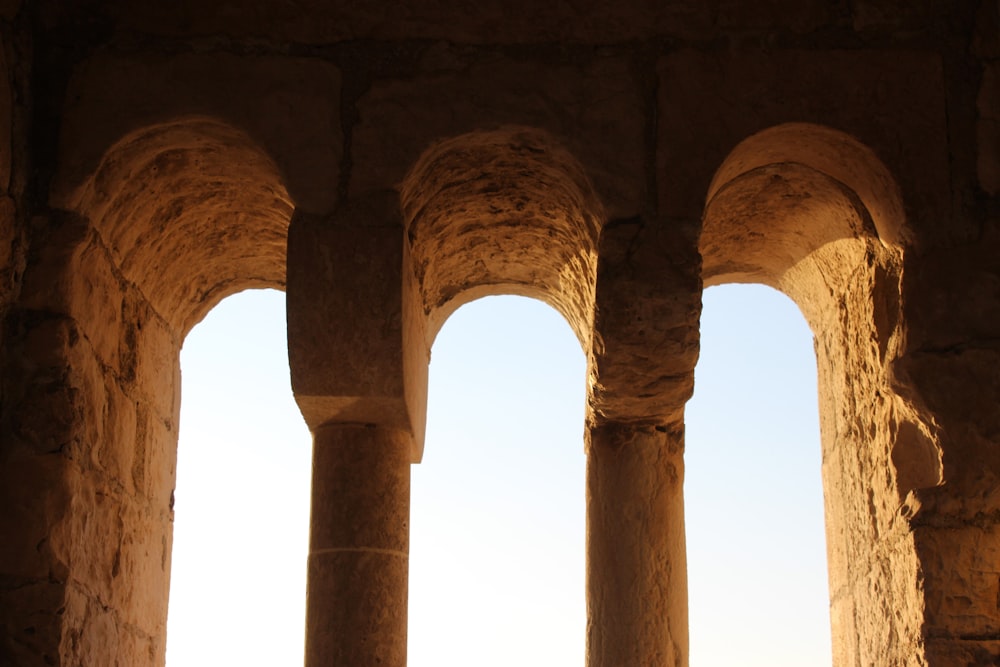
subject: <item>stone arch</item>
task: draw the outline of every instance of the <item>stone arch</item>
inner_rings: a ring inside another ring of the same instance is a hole
[[[793,122],[768,129],[746,139],[731,152],[716,173],[707,196],[699,247],[703,260],[702,277],[706,286],[730,282],[761,282],[783,291],[800,307],[814,333],[819,380],[820,414],[834,656],[836,664],[901,664],[923,653],[921,570],[911,535],[903,529],[906,506],[914,491],[942,483],[941,455],[933,418],[912,399],[893,373],[893,362],[903,353],[906,333],[900,287],[904,254],[910,246],[901,196],[893,178],[872,151],[848,135],[826,127]],[[895,638],[886,645],[886,633]]]
[[[91,221],[123,277],[138,287],[153,307],[181,336],[226,295],[252,287],[284,287],[286,240],[293,204],[274,161],[247,134],[223,122],[205,117],[189,117],[148,127],[129,133],[108,150],[90,179],[83,183],[66,203],[76,212]]]
[[[537,298],[551,305],[567,319],[584,349],[589,351],[594,310],[598,239],[604,220],[604,210],[581,164],[553,137],[544,131],[528,127],[512,126],[473,132],[439,142],[427,149],[414,165],[401,185],[401,204],[409,263],[417,288],[419,307],[425,318],[428,348],[447,317],[464,303],[486,295],[507,293]]]
[[[26,507],[12,509],[43,535],[32,568],[50,572],[47,586],[62,612],[38,621],[38,631],[60,654],[48,656],[60,664],[163,664],[173,514],[172,509],[179,410],[179,351],[185,334],[212,306],[229,294],[250,287],[285,287],[285,238],[293,206],[273,161],[245,132],[209,117],[186,117],[151,125],[126,134],[108,149],[93,172],[74,189],[53,198],[46,249],[26,269],[22,320],[24,344],[47,349],[46,364],[23,369],[25,386],[40,389],[15,398],[24,414],[46,414],[48,420],[13,424],[12,434],[27,455],[14,467],[52,491],[44,508]]]

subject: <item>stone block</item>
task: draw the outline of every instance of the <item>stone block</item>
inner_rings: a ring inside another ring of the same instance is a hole
[[[49,216],[36,218],[33,222],[38,234],[44,234],[45,243],[36,243],[28,259],[22,283],[19,304],[21,308],[69,315],[74,312],[74,296],[77,291],[75,280],[75,270],[78,265],[81,252],[88,247],[93,232],[87,218],[63,211],[54,211]]]
[[[949,13],[954,11],[954,5],[949,2],[927,2],[917,3],[904,0],[857,0],[851,3],[854,30],[861,32],[886,32],[890,34],[911,34],[916,31],[931,31],[948,19]]]
[[[6,38],[0,44],[0,192],[8,192],[11,185],[12,157],[13,149],[13,118],[14,112],[11,79],[12,81],[12,72],[6,61]],[[0,4],[0,15],[4,8]]]
[[[172,524],[168,518],[161,515],[159,508],[150,508],[141,500],[122,497],[122,510],[125,526],[114,567],[112,591],[116,609],[128,627],[138,631],[136,639],[164,637],[169,587],[169,555],[172,533]]]
[[[771,0],[749,3],[739,0],[719,0],[717,11],[718,26],[736,31],[789,29],[794,32],[802,34],[810,32],[830,23],[837,18],[835,4],[818,0],[799,1],[795,0]]]
[[[926,643],[926,653],[927,664],[935,666],[992,667],[1000,663],[1000,640],[989,638],[978,639],[974,638],[929,638]]]
[[[651,221],[645,224],[631,220],[607,226],[602,236],[598,263],[594,344],[590,402],[594,416],[601,420],[666,424],[681,422],[684,404],[693,392],[693,372],[698,356],[698,326],[701,298],[700,262],[683,231],[663,220]]]
[[[24,354],[38,353],[38,357],[24,357],[24,361],[37,358],[42,362],[24,367],[19,395],[10,399],[17,408],[11,420],[11,431],[20,445],[40,454],[69,453],[75,438],[79,439],[79,425],[75,421],[78,401],[71,377],[70,360],[74,358],[71,351],[79,342],[79,334],[74,322],[68,318],[51,317],[28,322],[29,327],[21,341]]]
[[[319,44],[348,40],[447,40],[459,43],[539,43],[557,41],[596,44],[643,39],[665,34],[677,37],[696,37],[705,34],[712,26],[713,4],[694,0],[679,0],[668,3],[645,0],[617,3],[586,0],[570,3],[563,0],[543,5],[525,0],[485,0],[472,4],[458,0],[438,0],[416,4],[402,0],[383,2],[328,3],[321,0],[300,0],[293,4],[272,3],[249,10],[238,0],[184,0],[168,7],[152,3],[123,3],[116,18],[124,28],[160,35],[224,35],[247,39],[264,39]]]
[[[577,60],[552,63],[518,59],[454,47],[436,46],[422,57],[419,75],[407,80],[376,80],[357,105],[360,120],[352,132],[353,167],[350,188],[352,194],[396,187],[423,152],[436,141],[470,132],[510,125],[528,126],[548,131],[582,163],[611,218],[636,215],[647,201],[645,169],[647,119],[640,80],[627,60],[600,53]]]
[[[1000,621],[997,617],[997,601],[1000,597],[1000,525],[984,517],[975,525],[924,525],[917,529],[916,539],[925,578],[924,586],[927,604],[927,621],[931,636],[972,637],[994,637],[1000,634]]]
[[[0,543],[0,571],[3,577],[13,577],[28,580],[46,581],[55,584],[66,580],[66,560],[54,557],[52,552],[51,533],[70,511],[71,497],[70,480],[76,472],[64,457],[7,451],[0,474],[0,501],[5,509],[0,515],[0,535],[6,536]]]
[[[973,39],[973,53],[982,58],[1000,58],[1000,7],[995,0],[981,0],[979,9],[976,15],[976,21]]]
[[[172,505],[171,500],[176,477],[177,435],[176,422],[169,423],[162,419],[154,408],[140,401],[137,406],[136,430],[134,440],[130,441],[127,434],[121,437],[122,445],[135,447],[132,472],[133,482],[138,496],[148,501],[150,510],[158,515],[168,513]]]
[[[994,407],[1000,403],[1000,353],[993,348],[971,347],[907,355],[897,363],[897,367],[911,382],[914,393],[920,397],[935,419],[939,428],[945,483],[960,487],[967,480],[973,481],[985,474],[1000,475],[1000,452],[996,446],[1000,439],[1000,415]]]
[[[179,416],[180,396],[180,362],[179,357],[181,342],[178,333],[155,312],[150,305],[133,293],[123,302],[122,325],[119,341],[119,353],[120,365],[118,369],[123,388],[135,400],[146,403],[155,413],[158,418],[176,431]]]
[[[0,195],[0,312],[4,311],[9,305],[15,292],[15,288],[19,280],[18,275],[23,257],[21,250],[20,236],[16,216],[16,207],[13,199],[6,196]]]
[[[0,581],[0,663],[7,665],[57,664],[62,627],[62,611],[64,607],[66,594],[64,582],[53,581],[47,578],[40,580],[25,580],[4,576]]]
[[[120,626],[115,614],[115,610],[106,606],[101,599],[97,599],[84,587],[73,585],[67,587],[67,593],[63,616],[63,622],[66,629],[60,646],[62,661],[69,664],[85,665],[102,664],[117,667],[122,667],[129,663],[120,655],[119,640]]]
[[[353,425],[327,425],[316,430],[314,443],[310,547],[311,551],[373,550],[404,554],[409,553],[410,438],[405,432],[391,429]]]
[[[407,595],[408,559],[399,555],[372,550],[350,550],[310,555],[308,576],[310,591],[321,593],[307,595],[306,634],[306,664],[357,665],[406,665]]]
[[[1000,196],[1000,63],[994,62],[985,67],[977,102],[978,117],[977,124],[977,167],[980,187],[992,196]]]
[[[119,502],[96,475],[80,472],[71,478],[72,501],[67,515],[53,529],[51,536],[53,555],[68,566],[70,577],[75,586],[82,587],[91,595],[105,601],[110,601],[113,575],[124,528]]]
[[[105,366],[114,369],[119,369],[119,350],[125,294],[125,290],[108,253],[95,233],[89,236],[86,244],[78,254],[73,266],[67,268],[75,277],[69,297],[72,308],[71,312],[78,323],[82,333]]]
[[[96,440],[92,442],[92,457],[97,467],[107,476],[109,483],[119,487],[125,495],[132,494],[139,490],[134,485],[133,471],[136,463],[135,459],[136,449],[128,436],[137,432],[137,408],[136,401],[127,395],[113,379],[109,379],[105,387],[105,402],[103,406],[103,414],[98,415],[100,429]]]
[[[926,225],[939,220],[951,210],[942,67],[937,55],[913,51],[874,51],[734,50],[704,51],[678,50],[659,61],[659,105],[657,173],[661,214],[692,219],[700,218],[712,176],[738,142],[763,129],[787,122],[811,122],[850,134],[875,151],[901,186],[908,215]]]
[[[290,229],[287,305],[290,371],[293,392],[311,430],[326,422],[369,423],[410,430],[404,389],[403,291],[403,227],[383,218],[380,227],[351,224],[356,214],[362,221],[377,211],[354,211],[342,225],[333,220],[297,218]]]
[[[22,2],[21,0],[3,0],[0,4],[0,16],[7,20],[13,20],[19,12]]]
[[[993,260],[1000,251],[1000,238],[993,240],[988,236],[976,244],[958,247],[932,248],[921,254],[907,254],[903,274],[904,304],[907,327],[907,345],[910,351],[931,350],[946,350],[990,340],[1000,337],[1000,266]]]
[[[71,81],[61,134],[61,169],[50,196],[56,205],[71,208],[77,188],[91,176],[110,147],[131,132],[184,117],[210,117],[246,132],[277,164],[297,207],[324,213],[334,206],[342,149],[340,119],[340,71],[333,65],[318,59],[270,56],[240,56],[214,52],[127,58],[102,53],[80,64]]]

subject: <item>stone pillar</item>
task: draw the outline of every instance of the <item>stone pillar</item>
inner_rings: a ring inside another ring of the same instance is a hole
[[[590,427],[587,451],[587,565],[587,667],[685,667],[688,663],[687,591],[683,496],[683,407],[693,390],[693,371],[697,358],[701,285],[698,256],[683,225],[661,219],[610,221],[602,232],[599,255],[594,349],[591,366]]]
[[[314,436],[312,496],[306,630],[306,667],[406,667],[410,464],[419,457],[426,401],[427,350],[421,315],[406,311],[408,282],[404,278],[403,231],[394,197],[379,197],[348,204],[329,218],[296,212],[289,231],[287,304],[290,367],[295,398]]]
[[[365,667],[369,666],[404,667],[406,663],[410,469],[411,437],[403,431],[376,426],[331,424],[314,430],[312,502],[308,580],[305,663],[307,667]]]
[[[1000,281],[1000,236],[985,234],[971,244],[950,247],[943,244],[919,256],[909,255],[903,282],[908,349],[893,365],[894,377],[929,415],[942,464],[942,484],[928,488],[915,488],[905,498],[899,514],[907,521],[918,560],[920,616],[927,664],[933,667],[958,667],[1000,664],[1000,409],[1000,346],[1000,303],[996,298]]]
[[[587,568],[588,608],[587,651],[589,667],[643,666],[650,667],[684,665],[687,659],[687,590],[683,495],[683,437],[681,432],[670,432],[661,427],[609,424],[592,429],[587,462]]]

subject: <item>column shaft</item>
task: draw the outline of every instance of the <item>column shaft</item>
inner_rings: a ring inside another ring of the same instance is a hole
[[[660,427],[607,424],[592,428],[587,462],[587,667],[682,667],[688,665],[687,589],[683,499],[683,431],[669,432]]]
[[[402,430],[362,425],[330,425],[317,428],[314,433],[313,477],[306,631],[306,667],[405,667],[406,661],[411,436]]]

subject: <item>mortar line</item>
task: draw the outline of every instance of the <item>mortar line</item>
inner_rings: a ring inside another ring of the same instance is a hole
[[[349,552],[366,553],[374,553],[397,556],[403,558],[408,558],[408,552],[391,549],[368,547],[340,547],[342,548],[332,547],[334,548],[315,549],[310,551],[309,556],[330,554],[331,553],[345,553]]]

